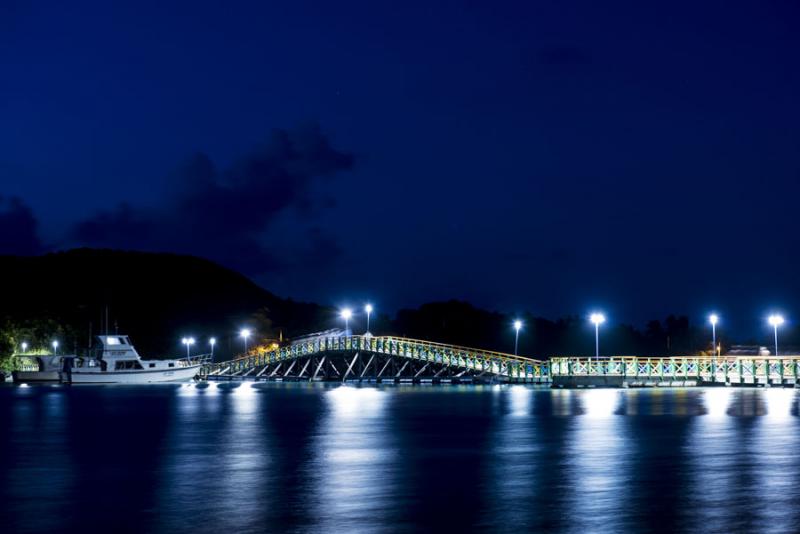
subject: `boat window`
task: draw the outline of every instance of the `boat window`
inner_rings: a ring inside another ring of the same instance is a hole
[[[115,361],[115,370],[123,370],[142,369],[141,365],[138,361],[134,360],[129,360],[125,361]]]
[[[149,368],[153,368],[155,367],[155,363],[149,363]]]
[[[175,365],[174,363],[170,363],[169,362],[168,367],[174,367]]]

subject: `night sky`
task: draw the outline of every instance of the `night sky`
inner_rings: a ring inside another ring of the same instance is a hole
[[[0,253],[32,254],[84,245],[197,254],[240,270],[279,295],[331,304],[373,302],[385,312],[437,299],[460,298],[491,309],[552,317],[602,308],[611,320],[637,324],[672,313],[687,313],[695,320],[716,309],[730,327],[759,330],[769,310],[800,318],[800,283],[796,209],[800,185],[800,8],[795,2],[464,2],[201,2],[39,2],[0,0]]]

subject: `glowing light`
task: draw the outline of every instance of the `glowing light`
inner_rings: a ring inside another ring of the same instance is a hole
[[[209,340],[209,344],[213,347],[216,343],[216,338],[212,337]]]
[[[711,314],[709,317],[709,321],[711,325],[715,325],[718,323],[719,319],[718,315],[714,314]]]
[[[729,388],[710,388],[703,391],[703,401],[705,405],[707,415],[714,418],[720,418],[726,416],[732,397],[732,393]]]
[[[769,316],[768,321],[771,326],[776,327],[781,325],[784,324],[785,320],[781,315],[774,314]]]
[[[764,396],[766,401],[767,415],[770,419],[784,420],[788,420],[792,418],[791,412],[795,401],[795,393],[794,389],[775,388],[764,389]]]
[[[532,391],[527,387],[519,385],[514,385],[509,390],[510,411],[510,415],[516,417],[529,415],[530,411],[530,404],[532,397]]]
[[[251,331],[248,329],[242,329],[240,332],[240,337],[246,339],[251,336]]]
[[[513,324],[514,327],[516,331],[519,331],[522,327],[523,326],[522,321],[518,320],[515,320]]]
[[[59,342],[56,340],[55,339],[52,343],[52,346],[55,353],[57,354],[57,351],[59,346]]]
[[[604,323],[606,320],[605,316],[601,313],[592,313],[590,316],[590,320],[593,324],[598,325]]]
[[[585,391],[582,396],[584,412],[586,416],[593,418],[603,418],[613,416],[619,402],[619,392],[615,390],[599,388]]]
[[[383,409],[387,399],[386,393],[375,388],[365,387],[340,386],[329,391],[326,396],[329,401],[333,414],[337,418],[361,420],[365,417],[378,417]]]
[[[373,310],[373,306],[370,304],[366,304],[364,310],[367,314],[373,313],[372,312]]]
[[[340,314],[341,318],[342,318],[347,321],[348,320],[352,318],[353,313],[351,309],[349,308],[345,308],[341,310]]]
[[[21,344],[21,348],[23,353],[27,351],[28,343],[26,342],[22,342]]]

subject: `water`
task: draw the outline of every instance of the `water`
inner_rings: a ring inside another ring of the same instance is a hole
[[[0,387],[0,528],[4,532],[319,532],[370,532],[482,530],[578,532],[797,532],[800,528],[800,433],[795,390],[771,389],[718,389],[554,391],[521,386],[361,387],[298,384],[212,385],[207,386],[81,387]]]

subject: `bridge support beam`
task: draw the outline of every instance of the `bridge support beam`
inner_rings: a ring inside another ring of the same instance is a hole
[[[347,369],[347,370],[342,379],[343,383],[345,381],[347,377],[350,373],[352,369],[354,364],[358,358],[360,353],[356,352]]]
[[[374,352],[370,357],[370,358],[360,374],[360,378],[364,378],[363,377],[373,360],[375,356]]]
[[[297,360],[293,360],[292,362],[283,375],[285,377],[287,377],[297,362]]]
[[[315,380],[319,372],[326,360],[326,356],[323,356],[319,363],[319,364],[316,369],[313,376],[310,380],[312,381]]]
[[[404,363],[398,372],[396,373],[395,378],[401,377],[400,376],[402,372],[403,372],[410,362],[410,360],[409,360],[405,362]]]
[[[389,357],[379,373],[378,372],[377,378],[379,378],[381,377],[383,373],[392,361],[392,357]]]
[[[306,361],[305,365],[303,367],[298,376],[298,378],[302,377],[305,373],[308,367],[311,362],[311,358],[308,358]]]

